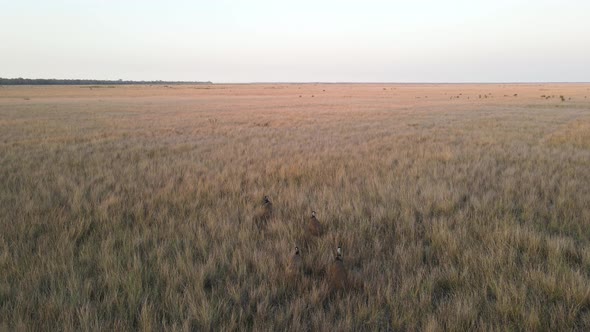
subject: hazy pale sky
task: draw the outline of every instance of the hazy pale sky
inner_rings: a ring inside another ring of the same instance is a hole
[[[388,1],[372,0],[361,1],[335,0],[259,1],[103,0],[0,0],[0,77],[129,79],[140,80],[209,80],[216,82],[324,81],[371,82],[520,82],[543,81],[590,81],[590,0],[560,0],[433,1],[421,0]]]

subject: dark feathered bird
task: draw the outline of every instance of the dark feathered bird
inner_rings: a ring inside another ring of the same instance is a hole
[[[287,264],[287,274],[290,276],[295,276],[301,274],[302,268],[302,260],[299,249],[296,245],[295,250],[295,252],[290,258]]]
[[[309,220],[307,228],[308,233],[314,236],[321,236],[323,232],[323,228],[316,216],[316,212],[312,210],[312,215],[310,219]]]
[[[345,268],[343,263],[342,252],[340,245],[337,249],[337,253],[334,261],[329,267],[327,275],[329,285],[332,290],[345,289],[348,285],[348,279],[347,272]]]
[[[272,207],[272,204],[268,196],[265,195],[263,201],[264,205],[268,207]]]
[[[269,197],[265,195],[262,202],[262,206],[258,208],[258,209],[255,216],[255,221],[258,227],[262,227],[272,218],[273,212],[272,202],[270,201]]]

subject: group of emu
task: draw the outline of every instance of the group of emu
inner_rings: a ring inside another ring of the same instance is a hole
[[[335,290],[344,289],[350,286],[350,285],[346,270],[343,262],[341,246],[338,246],[336,253],[335,259],[327,269],[327,280],[331,289]],[[298,246],[295,246],[295,251],[288,261],[286,267],[286,272],[289,277],[299,277],[303,272],[303,265],[302,260]],[[311,217],[308,222],[306,229],[306,233],[312,237],[320,237],[323,233],[323,228],[316,216],[316,212],[312,211]],[[258,223],[264,223],[271,219],[273,214],[272,202],[270,200],[268,196],[264,196],[262,208],[256,218]]]

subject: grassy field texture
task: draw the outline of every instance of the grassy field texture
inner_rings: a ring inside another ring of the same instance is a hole
[[[541,330],[590,330],[590,84],[452,85],[341,84],[269,85],[66,87],[0,87],[0,330],[217,330],[240,329],[273,330]],[[340,244],[349,281],[344,290],[331,287],[328,271]],[[321,237],[311,236],[305,231],[313,209],[325,232]],[[288,265],[296,245],[300,248],[302,268],[293,272]],[[272,217],[260,223],[264,194],[272,201]]]

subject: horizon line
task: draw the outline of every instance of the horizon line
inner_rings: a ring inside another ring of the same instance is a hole
[[[151,79],[107,79],[85,78],[27,78],[19,77],[9,78],[0,76],[0,79],[15,80],[34,80],[57,81],[100,81],[112,83],[120,82],[131,83],[140,83],[145,82],[146,84],[160,82],[164,84],[168,83],[178,83],[195,84],[195,83],[219,85],[230,84],[294,84],[399,84],[409,85],[414,84],[418,85],[435,84],[590,84],[590,81],[459,81],[455,82],[451,81],[258,81],[240,82],[224,81],[216,82],[209,80],[177,80]],[[33,85],[40,85],[38,84],[30,84]]]
[[[436,81],[405,82],[403,81],[291,81],[254,81],[250,82],[213,82],[210,84],[590,84],[590,81],[493,81],[489,82],[481,81],[464,81],[458,82]]]

